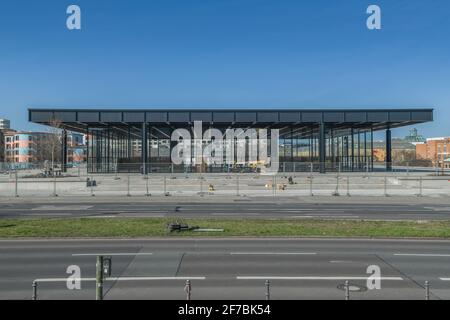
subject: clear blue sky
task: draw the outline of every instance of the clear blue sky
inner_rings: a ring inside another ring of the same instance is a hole
[[[450,135],[450,20],[450,1],[446,0],[326,0],[116,0],[112,1],[102,0],[16,0],[0,2],[0,117],[9,118],[17,129],[37,129],[27,122],[26,107],[155,107],[218,107],[316,108],[365,107],[411,107],[436,106],[436,122],[417,127],[426,136]],[[370,32],[366,27],[366,9],[370,3],[381,5],[383,30]],[[66,7],[75,3],[82,8],[82,31],[66,30]],[[407,130],[397,131],[393,135],[403,135]]]

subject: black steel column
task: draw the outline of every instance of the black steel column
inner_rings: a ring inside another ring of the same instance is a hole
[[[357,141],[358,145],[357,149],[358,153],[357,159],[358,169],[359,172],[361,169],[361,146],[360,135],[360,131],[358,128],[358,136]]]
[[[364,163],[366,167],[366,171],[368,166],[367,151],[367,130],[365,130],[364,133]]]
[[[392,171],[392,151],[391,134],[391,130],[388,128],[386,131],[386,159],[385,157],[386,163],[386,171]]]
[[[320,173],[325,173],[326,171],[325,163],[326,159],[326,126],[324,122],[321,122],[319,126],[319,155],[320,169]]]
[[[141,144],[142,144],[141,150],[142,156],[141,154],[142,168],[142,174],[147,174],[148,153],[148,129],[147,124],[145,121],[142,126],[142,134],[141,136],[142,140]]]
[[[152,125],[149,123],[147,123],[148,141],[149,141],[148,146],[149,144],[148,155],[148,160],[146,168],[147,169],[147,173],[151,173],[152,171],[152,165],[151,167],[152,161],[152,154],[154,135],[154,130],[152,129]],[[157,145],[157,152],[159,152],[159,145]]]
[[[106,151],[107,161],[107,165],[106,167],[107,173],[111,173],[112,163],[112,159],[111,154],[112,156],[111,139],[111,132],[109,124],[107,128],[106,142],[106,146],[107,150]]]
[[[294,131],[292,126],[291,129],[291,133],[290,131],[291,137],[291,165],[293,169],[294,155],[294,144],[293,131]]]
[[[373,128],[371,128],[371,139],[370,143],[371,147],[370,146],[371,150],[371,170],[373,173],[374,167],[374,159],[373,138]]]
[[[347,134],[344,138],[345,148],[344,152],[345,156],[345,167],[347,171],[349,168],[350,163],[349,158],[349,140],[348,131]]]
[[[354,130],[355,129],[351,128],[351,171],[354,172],[354,165],[355,159],[354,150],[355,152],[354,143]]]
[[[195,159],[195,148],[194,129],[192,129],[191,132],[191,138],[190,142],[191,148],[191,154],[190,171],[188,172],[193,173],[194,173],[195,169],[194,165]],[[228,147],[230,148],[230,153],[231,155],[232,153],[233,157],[230,161],[232,162],[230,163],[234,163],[234,139],[233,139]]]
[[[67,172],[67,131],[65,130],[63,130],[61,136],[61,145],[62,143],[61,150],[61,170],[63,173]]]
[[[132,153],[131,136],[131,128],[129,125],[128,129],[127,140],[127,156],[128,160],[127,161],[127,165],[130,165]]]
[[[89,128],[87,125],[86,132],[86,158],[87,172],[90,173],[92,172],[91,166],[90,153],[90,147],[91,143],[90,142],[91,136],[89,133]]]
[[[95,151],[95,155],[96,161],[95,172],[97,173],[101,171],[100,169],[101,167],[102,162],[101,151],[102,146],[100,138],[101,132],[102,131],[96,130],[95,133],[95,146],[96,144]]]
[[[341,157],[342,155],[342,144],[341,146],[342,139],[343,138],[338,135],[337,134],[336,141],[336,161],[339,169],[339,165],[342,161]]]
[[[313,129],[311,129],[311,131],[309,139],[309,155],[310,161],[312,164],[313,160]]]
[[[335,143],[334,132],[332,128],[330,131],[330,142],[329,144],[330,148],[330,152],[332,160],[333,170],[336,170],[336,166],[335,151]]]

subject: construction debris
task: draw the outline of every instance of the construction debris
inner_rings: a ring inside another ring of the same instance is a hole
[[[181,232],[185,231],[204,232],[222,232],[225,230],[223,229],[222,229],[201,228],[197,226],[191,227],[190,228],[188,224],[184,224],[176,222],[175,223],[171,223],[167,224],[167,228],[168,232]]]
[[[277,184],[277,189],[283,191],[287,189],[287,185],[285,184],[279,183],[281,184]]]
[[[191,227],[191,228],[186,224],[176,222],[174,223],[169,223],[167,226],[167,230],[170,232],[174,232],[191,231],[194,229],[198,229],[198,227]]]

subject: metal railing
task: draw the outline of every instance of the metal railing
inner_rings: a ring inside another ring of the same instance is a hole
[[[38,288],[39,284],[48,283],[75,282],[95,282],[95,300],[103,300],[105,296],[103,288],[105,280],[114,282],[123,281],[129,282],[132,281],[136,282],[159,281],[186,281],[183,289],[186,296],[186,300],[192,300],[192,280],[206,280],[206,277],[200,276],[186,276],[182,277],[176,276],[172,277],[162,276],[132,277],[112,277],[112,257],[108,256],[98,255],[96,258],[96,263],[95,278],[57,278],[35,279],[32,284],[32,300],[38,300]],[[322,279],[343,280],[345,284],[338,286],[343,288],[345,300],[350,300],[351,296],[352,287],[359,288],[359,286],[350,283],[350,279],[355,280],[374,280],[370,277],[348,277],[348,281],[345,276],[342,277],[331,277]],[[264,282],[264,300],[271,300],[271,290],[272,282],[267,278]],[[300,280],[317,280],[313,277],[273,277],[270,279],[289,279],[289,281]],[[423,288],[425,296],[425,300],[430,300],[430,282],[425,280]],[[236,277],[237,280],[262,280],[264,277]],[[389,280],[403,280],[402,278],[394,277],[390,277]],[[255,299],[262,299],[262,296]],[[380,276],[379,280],[383,279]]]
[[[112,257],[107,257],[99,254],[96,258],[96,274],[95,278],[57,278],[35,279],[32,284],[32,300],[38,300],[38,285],[44,283],[71,282],[76,281],[80,283],[83,282],[95,282],[95,300],[103,300],[105,296],[103,288],[105,280],[114,282],[123,281],[137,281],[142,282],[151,281],[184,280],[185,284],[183,288],[186,295],[186,300],[192,300],[192,280],[206,280],[206,277],[195,276],[191,277],[172,277],[162,276],[158,277],[153,276],[143,277],[112,277]],[[338,287],[342,287],[345,294],[344,299],[346,300],[350,300],[351,296],[352,287],[360,288],[356,285],[352,285],[349,280],[345,280],[346,277],[331,278],[334,280],[344,280],[344,284]],[[271,281],[267,278],[264,283],[264,296],[265,300],[271,300]],[[423,288],[425,292],[425,300],[430,300],[430,281],[425,281]],[[298,280],[312,280],[316,278],[312,277],[289,277],[289,281]],[[236,277],[237,280],[250,280],[248,279],[258,280],[262,279],[262,277]],[[368,280],[370,277],[349,277],[348,279]],[[392,277],[389,280],[402,280],[402,278]],[[273,277],[273,279],[278,279],[278,277]]]
[[[450,195],[450,168],[400,166],[392,163],[392,171],[385,171],[385,163],[374,163],[373,168],[365,165],[359,170],[349,171],[346,164],[325,163],[326,173],[316,172],[321,167],[319,163],[281,163],[278,173],[264,173],[261,166],[239,167],[210,166],[204,173],[199,166],[195,172],[170,164],[148,164],[146,175],[139,172],[120,172],[116,170],[110,173],[89,173],[87,164],[83,164],[67,168],[66,172],[62,172],[58,163],[51,170],[39,163],[33,168],[5,171],[0,176],[0,197],[19,197],[38,196],[42,197],[75,196],[205,196],[223,195],[228,196],[312,196],[316,195],[327,196],[368,196],[372,195],[385,196],[394,196],[398,195],[411,196]]]
[[[245,174],[155,174],[91,175],[83,177],[64,176],[60,177],[38,178],[22,177],[15,171],[11,176],[0,177],[0,197],[68,197],[73,196],[82,197],[105,196],[141,197],[162,196],[184,196],[188,197],[197,196],[226,196],[230,197],[239,196],[259,197],[272,196],[280,197],[285,196],[297,197],[312,196],[433,196],[450,196],[450,177],[419,174],[407,175],[392,173],[332,173],[323,175],[315,173],[295,173],[271,175]]]
[[[112,277],[101,280],[104,281],[110,281],[114,282],[121,281],[138,281],[142,282],[155,281],[166,281],[168,280],[183,281],[184,285],[180,285],[180,290],[183,290],[187,301],[193,300],[193,281],[206,280],[206,278],[202,277],[135,277],[131,278],[121,277]],[[35,279],[32,284],[32,293],[31,300],[39,300],[39,296],[38,289],[40,284],[52,282],[66,282],[68,279]],[[255,300],[264,300],[269,301],[273,299],[274,297],[271,291],[273,284],[270,280],[265,280],[261,286],[262,292],[261,296],[254,297]],[[96,282],[96,289],[95,300],[104,300],[105,296],[102,289],[98,290],[103,287],[103,282],[100,283],[97,278],[81,278],[71,280],[77,280],[81,282]],[[349,280],[346,280],[342,286],[344,294],[343,295],[343,299],[347,301],[352,299],[352,287],[359,287],[356,285],[351,284]],[[425,281],[423,286],[424,294],[424,300],[428,301],[431,300],[431,287],[429,281]],[[358,296],[358,300],[364,297]]]

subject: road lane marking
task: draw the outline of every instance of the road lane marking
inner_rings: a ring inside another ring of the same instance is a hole
[[[318,253],[310,253],[292,252],[231,252],[230,255],[315,255]]]
[[[82,211],[90,209],[94,206],[91,205],[44,205],[36,207],[35,207],[30,210],[34,211]]]
[[[370,279],[372,280],[393,281],[403,281],[403,278],[399,277],[344,277],[340,276],[336,277],[309,276],[291,277],[281,276],[237,276],[236,279],[239,280],[328,280],[343,280],[341,281],[350,280],[366,280]]]
[[[96,281],[96,278],[44,278],[40,279],[35,279],[34,282],[40,283],[44,283],[63,282],[67,282],[68,280],[73,281],[86,281],[84,282],[92,281]]]
[[[425,257],[450,257],[450,254],[394,254],[394,256],[408,256]]]
[[[72,254],[72,256],[137,256],[142,255],[140,256],[149,255],[153,255],[153,253],[81,253],[79,254]]]
[[[318,210],[323,211],[334,211],[332,212],[339,211],[347,211],[347,209],[343,209],[325,208],[307,208],[303,209],[285,208],[277,208],[273,207],[275,208],[261,208],[259,209],[255,208],[251,208],[245,209],[243,210],[252,211],[263,211],[286,212],[284,211],[291,212],[308,211],[312,211],[317,212]]]
[[[21,216],[34,216],[38,217],[49,216],[53,217],[68,216],[75,216],[75,214],[71,213],[34,213],[32,214],[18,214]]]
[[[129,215],[129,214],[121,216],[120,217],[121,218],[127,219],[130,218],[139,218],[146,217],[146,216],[139,213],[140,214],[133,214]],[[167,216],[163,215],[149,215],[150,217],[155,218],[163,218]],[[103,218],[102,216],[98,217],[99,216],[93,216],[88,218]],[[118,218],[119,216],[114,216],[114,218]]]
[[[107,278],[107,280],[118,281],[134,281],[147,280],[151,281],[156,280],[204,280],[207,278],[203,276],[198,276],[196,277],[117,277]]]
[[[94,219],[99,219],[104,218],[105,220],[105,218],[109,219],[109,218],[113,219],[118,217],[117,216],[109,215],[111,216],[105,215],[100,216],[94,215],[92,215],[85,218]]]
[[[153,213],[157,214],[161,214],[169,212],[173,212],[169,210],[161,211],[163,210],[141,210],[141,211],[134,209],[133,211],[132,209],[128,210],[116,210],[100,209],[102,210],[97,210],[96,212],[116,214],[124,214],[129,213],[140,214],[138,213],[147,214],[153,214]]]
[[[308,215],[305,215],[301,216],[290,216],[290,218],[314,218],[314,216]]]
[[[317,215],[314,217],[323,218],[358,218],[361,216],[351,215]]]
[[[231,212],[213,212],[209,213],[205,212],[207,213],[203,213],[203,215],[215,215],[213,216],[222,215],[234,215],[239,216],[243,215],[248,216],[253,216],[262,215],[259,213],[245,213],[239,212],[241,213]]]
[[[204,280],[207,278],[203,276],[197,276],[193,277],[107,277],[102,280],[109,281],[148,281],[171,280]],[[44,283],[67,282],[68,280],[73,281],[79,281],[83,282],[96,281],[96,278],[45,278],[41,279],[35,279],[34,281],[38,283]]]
[[[441,281],[450,281],[450,278],[440,278]]]
[[[354,215],[317,215],[304,215],[300,216],[296,215],[298,216],[288,216],[291,218],[335,218],[333,219],[342,218],[360,218],[360,216]]]
[[[440,212],[442,211],[447,212],[445,211],[450,211],[450,207],[424,207],[424,209],[427,209]]]

